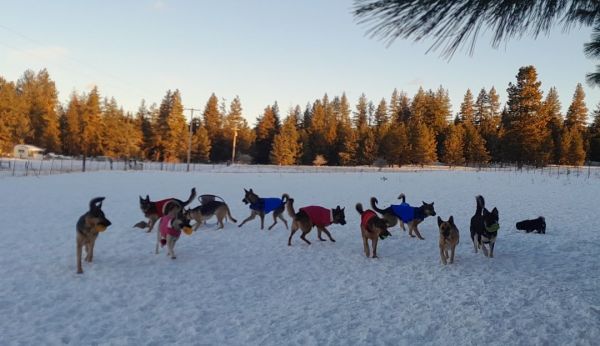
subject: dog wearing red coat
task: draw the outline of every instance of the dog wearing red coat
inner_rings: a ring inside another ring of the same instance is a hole
[[[321,241],[325,241],[320,234],[325,233],[332,242],[335,242],[330,233],[326,227],[332,224],[346,225],[344,208],[340,208],[339,204],[336,208],[330,209],[319,206],[309,206],[300,208],[298,212],[296,213],[293,205],[294,199],[288,198],[286,202],[286,209],[289,215],[293,220],[291,228],[291,233],[288,240],[288,246],[291,246],[291,240],[296,231],[300,229],[302,233],[300,237],[305,242],[310,245],[312,243],[304,237],[311,231],[313,227],[316,227],[318,232],[318,239]]]
[[[361,216],[361,224],[360,224],[365,254],[368,259],[370,256],[370,250],[368,240],[370,239],[372,244],[373,252],[372,258],[377,258],[377,247],[379,238],[384,239],[392,234],[388,230],[388,226],[386,220],[377,216],[377,214],[372,210],[364,210],[361,203],[357,203],[355,207],[357,211]]]

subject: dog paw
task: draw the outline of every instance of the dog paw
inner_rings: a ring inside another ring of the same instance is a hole
[[[82,269],[78,269],[76,273],[79,274],[83,274],[83,270]]]
[[[331,239],[332,242],[337,242],[333,239]]]

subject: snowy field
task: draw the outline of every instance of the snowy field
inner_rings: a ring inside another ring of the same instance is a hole
[[[217,173],[104,172],[0,179],[0,214],[2,238],[0,245],[0,345],[164,345],[177,344],[216,345],[400,345],[428,344],[449,345],[597,345],[600,338],[600,179],[504,172],[444,172],[408,173]],[[194,185],[200,193],[216,193],[226,199],[238,221],[248,216],[248,209],[241,201],[244,187],[253,187],[262,197],[277,197],[286,192],[296,199],[296,208],[304,205],[345,206],[348,225],[329,227],[336,243],[318,241],[314,230],[308,237],[314,244],[308,247],[297,235],[287,247],[288,232],[280,222],[272,231],[260,230],[258,219],[240,228],[230,222],[223,231],[215,231],[215,219],[191,236],[183,235],[176,247],[177,260],[153,253],[156,236],[130,227],[144,218],[138,206],[138,195],[150,194],[153,200],[169,197],[186,198]],[[453,214],[462,235],[454,265],[440,265],[436,219],[428,218],[420,227],[425,241],[413,239],[395,227],[391,238],[379,242],[379,259],[366,259],[363,253],[355,202],[367,203],[370,196],[377,196],[382,206],[392,203],[401,191],[411,204],[434,201],[437,213],[445,219]],[[75,223],[94,196],[107,196],[103,208],[113,224],[97,241],[93,265],[84,262],[84,275],[75,274]],[[473,252],[468,227],[477,194],[483,194],[489,207],[497,206],[500,212],[500,230],[493,260]],[[545,215],[548,224],[547,235],[527,234],[515,230],[515,221]]]

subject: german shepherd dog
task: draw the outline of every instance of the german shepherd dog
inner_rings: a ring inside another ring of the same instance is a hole
[[[372,244],[373,252],[372,258],[377,258],[377,246],[379,238],[383,239],[391,235],[387,228],[388,228],[387,222],[383,219],[378,217],[374,211],[370,210],[364,211],[361,203],[357,203],[355,207],[357,211],[361,216],[361,231],[365,253],[366,257],[370,257],[370,251],[368,241],[370,239]]]
[[[371,208],[381,214],[388,224],[388,227],[394,227],[399,219],[402,230],[406,231],[404,224],[407,223],[409,230],[409,235],[412,237],[417,237],[422,240],[424,240],[418,229],[418,225],[425,220],[428,216],[437,216],[434,207],[434,202],[430,203],[426,203],[423,201],[421,207],[413,207],[406,203],[404,193],[401,193],[398,198],[402,200],[402,203],[398,205],[391,205],[385,209],[381,209],[377,207],[378,200],[374,197],[371,198]]]
[[[310,245],[312,243],[304,237],[312,230],[313,226],[317,227],[319,241],[325,241],[320,234],[325,233],[332,242],[335,242],[330,233],[325,227],[334,224],[346,225],[344,208],[340,208],[339,204],[335,209],[329,209],[318,206],[308,206],[299,209],[298,214],[294,210],[293,204],[294,200],[292,198],[288,198],[286,204],[286,208],[289,215],[293,220],[291,228],[291,233],[288,240],[288,246],[291,246],[291,240],[295,232],[300,229],[302,233],[300,238]]]
[[[220,229],[224,228],[223,220],[227,218],[235,223],[237,223],[236,219],[232,217],[230,210],[228,206],[225,202],[214,200],[207,201],[196,207],[191,209],[185,210],[185,217],[189,220],[195,220],[195,224],[193,227],[193,231],[196,231],[198,227],[205,223],[209,219],[213,216],[217,216],[218,228],[216,229]]]
[[[93,260],[94,245],[99,233],[104,231],[111,223],[106,217],[101,208],[104,197],[95,197],[89,203],[89,210],[78,219],[76,226],[77,271],[78,275],[83,273],[81,260],[82,254],[82,248],[85,247],[86,251],[86,261],[91,263]]]
[[[191,233],[189,221],[183,213],[183,208],[176,203],[170,203],[166,205],[165,214],[159,220],[159,230],[157,233],[157,239],[155,253],[159,254],[159,246],[167,245],[167,255],[171,257],[171,259],[177,259],[174,250],[175,245],[181,234],[181,232],[187,229],[188,234]]]
[[[242,201],[250,207],[251,211],[250,216],[243,220],[239,227],[241,227],[247,222],[254,219],[258,215],[261,221],[261,230],[264,229],[264,218],[266,214],[273,212],[273,217],[274,223],[267,229],[271,230],[277,223],[278,218],[282,221],[288,230],[288,224],[282,214],[283,214],[285,208],[285,204],[289,197],[287,194],[283,194],[281,198],[261,198],[251,189],[248,190],[244,189],[245,195]]]
[[[538,233],[545,234],[546,226],[545,218],[541,216],[537,218],[529,220],[524,220],[516,223],[516,228],[519,230],[524,230],[528,233],[532,232],[534,231]]]
[[[470,226],[470,232],[474,247],[475,254],[480,247],[485,256],[493,258],[494,245],[496,240],[499,227],[499,211],[494,207],[490,213],[485,207],[485,202],[483,197],[479,195],[476,199],[477,204],[475,213],[471,219]],[[485,246],[487,243],[489,247],[489,253]]]
[[[190,204],[196,196],[196,192],[195,188],[192,188],[191,193],[189,197],[185,202],[175,198],[171,198],[158,201],[151,201],[147,194],[145,198],[139,197],[139,204],[141,209],[144,214],[148,219],[148,223],[138,222],[134,227],[144,228],[144,225],[148,227],[147,233],[151,232],[157,220],[165,214],[165,210],[168,204],[173,203],[177,205],[182,209],[186,206]]]
[[[449,221],[444,221],[438,216],[437,220],[440,234],[439,243],[441,261],[446,266],[448,258],[451,265],[454,261],[455,249],[459,243],[459,231],[454,223],[453,216],[450,216]],[[448,255],[448,251],[450,251],[450,256]]]

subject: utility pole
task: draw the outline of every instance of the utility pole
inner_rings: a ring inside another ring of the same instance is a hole
[[[234,132],[233,139],[231,164],[234,164],[235,160],[236,147],[237,131],[237,125],[235,125],[233,129]]]
[[[191,114],[189,128],[188,148],[187,157],[187,172],[191,171],[190,170],[191,153],[192,145],[192,137],[193,131],[192,133],[193,121],[193,117],[194,111],[198,111],[201,109],[191,108],[186,108],[184,110],[188,111],[187,110],[191,111]]]

